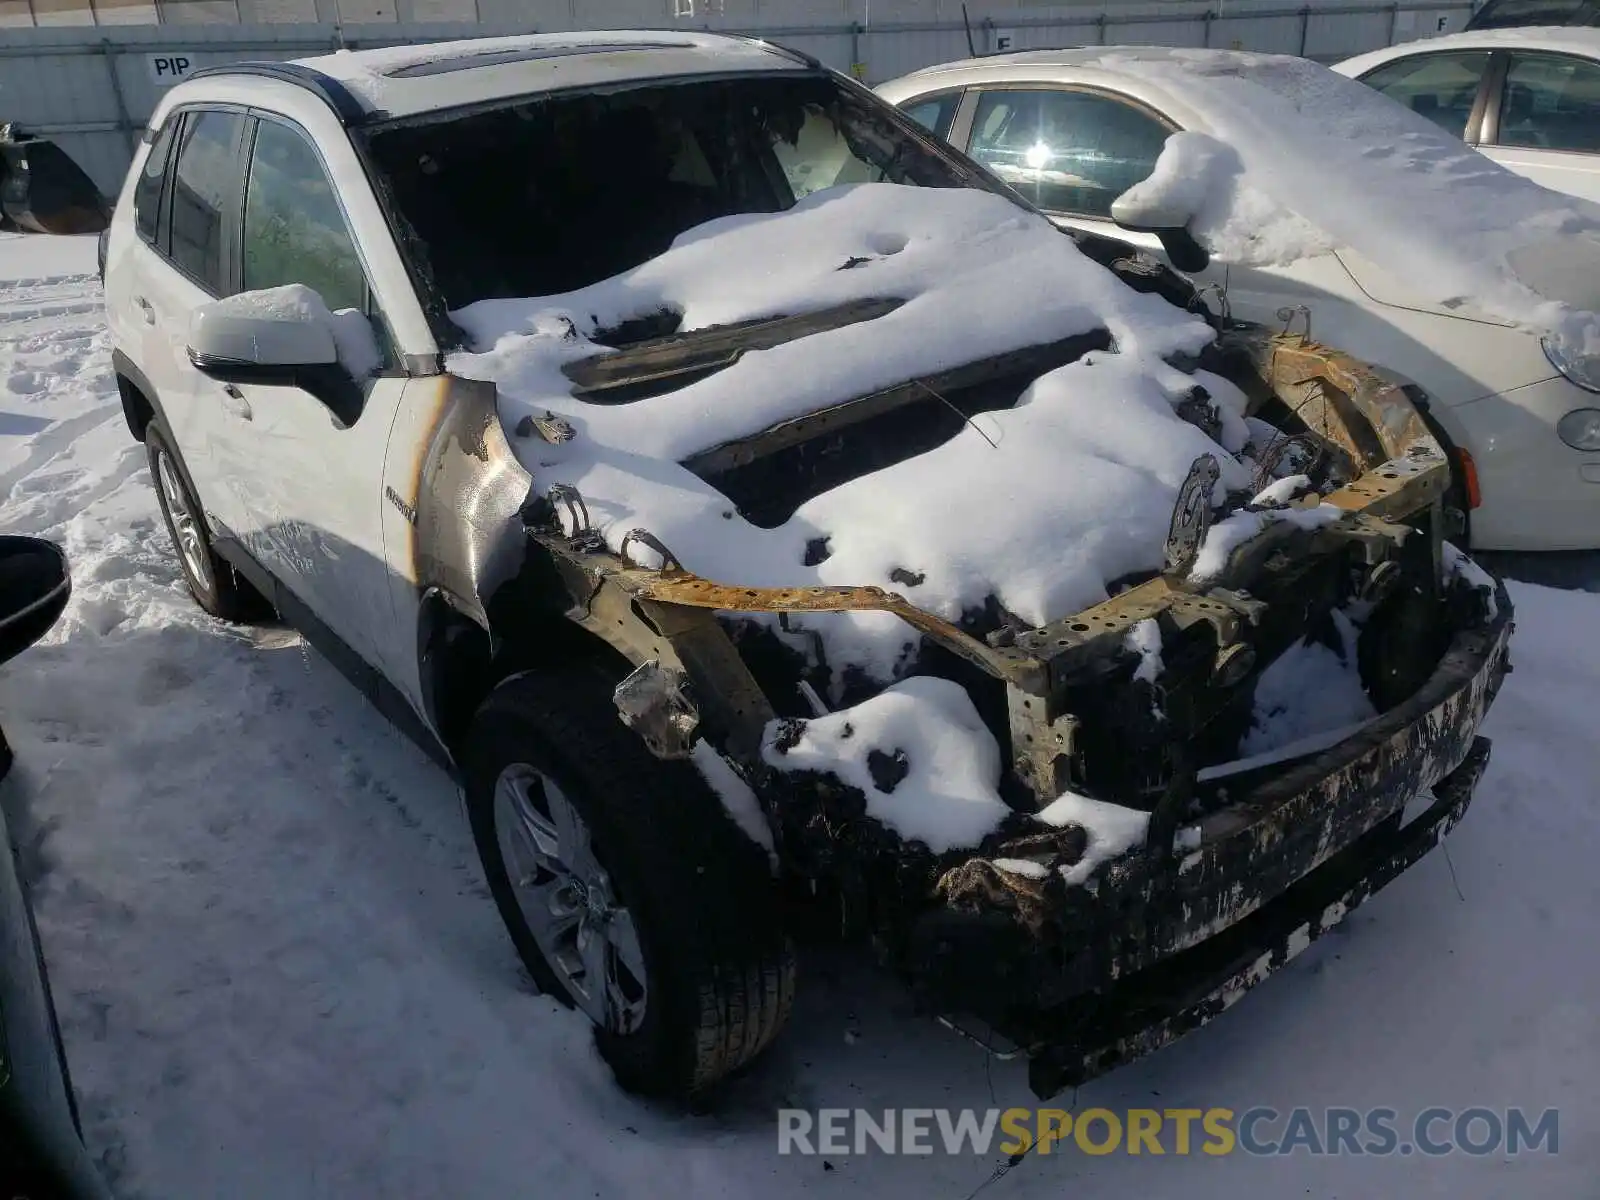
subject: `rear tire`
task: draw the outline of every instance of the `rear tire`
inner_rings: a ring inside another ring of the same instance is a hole
[[[595,1025],[596,1045],[624,1089],[682,1101],[700,1095],[759,1056],[781,1030],[792,1004],[795,978],[794,948],[782,925],[777,892],[765,854],[739,830],[690,762],[657,760],[620,721],[610,697],[612,684],[598,668],[582,668],[512,678],[492,692],[475,719],[463,756],[469,818],[491,891],[510,935],[529,973],[543,991],[583,1010]],[[591,930],[624,927],[635,942],[604,950],[607,999],[597,1003],[589,983],[597,972],[571,970],[579,952],[566,950],[551,929],[564,919],[588,923]],[[559,882],[563,848],[571,843],[592,855],[590,876],[567,893]],[[553,831],[575,823],[561,808],[567,806],[583,829],[557,839]],[[556,847],[546,858],[536,846]]]
[[[185,582],[200,607],[215,617],[234,623],[253,623],[268,619],[273,611],[269,602],[213,550],[209,525],[203,508],[188,482],[187,475],[172,448],[174,441],[159,421],[152,421],[146,429],[145,440],[151,474],[161,511]]]

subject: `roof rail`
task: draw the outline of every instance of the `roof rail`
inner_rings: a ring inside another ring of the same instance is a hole
[[[764,48],[778,55],[799,62],[812,69],[827,70],[825,64],[815,57],[806,52],[791,46],[753,35],[742,35],[720,34],[722,36],[741,41]]]
[[[357,126],[378,115],[365,109],[343,82],[310,67],[290,62],[262,61],[246,61],[203,68],[188,75],[187,79],[222,77],[230,75],[241,75],[268,78],[296,85],[313,93],[326,103],[345,127]]]

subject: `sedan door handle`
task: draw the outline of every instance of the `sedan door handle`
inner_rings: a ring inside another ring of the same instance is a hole
[[[153,326],[156,322],[156,316],[154,308],[148,300],[141,296],[134,296],[134,303],[139,309],[145,324]]]
[[[246,421],[253,421],[253,410],[241,391],[232,384],[225,384],[223,388],[224,396],[222,407],[231,415]]]

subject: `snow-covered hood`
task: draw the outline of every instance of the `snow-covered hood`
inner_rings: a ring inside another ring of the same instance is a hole
[[[615,551],[631,529],[645,528],[700,577],[745,587],[875,585],[904,593],[914,605],[951,620],[994,599],[1034,625],[1103,600],[1109,580],[1158,567],[1177,490],[1197,455],[1211,453],[1224,464],[1219,488],[1244,486],[1249,474],[1232,456],[1246,441],[1242,396],[1225,379],[1186,374],[1162,360],[1199,351],[1213,336],[1207,324],[1154,296],[1135,293],[1044,220],[988,192],[870,184],[818,192],[787,212],[722,219],[688,231],[669,251],[627,273],[564,296],[480,302],[454,314],[475,348],[451,357],[450,370],[497,384],[502,423],[538,491],[565,484],[580,490],[595,527]],[[724,494],[682,464],[693,455],[798,417],[956,366],[1097,330],[1108,330],[1116,350],[1088,354],[1037,379],[1014,407],[981,413],[943,445],[814,495],[773,529],[751,524]],[[886,314],[757,351],[677,389],[618,404],[579,399],[562,367],[609,352],[594,335],[665,309],[682,313],[681,331],[807,312],[874,298],[902,301]],[[851,662],[887,679],[911,640],[892,615],[844,613],[804,617],[825,638],[833,665]],[[1225,448],[1173,411],[1201,383],[1223,410]],[[575,436],[557,444],[530,435],[524,417],[565,417]],[[628,550],[646,566],[660,561],[632,540]]]
[[[1600,278],[1588,264],[1600,261],[1600,206],[1548,190],[1496,164],[1417,114],[1355,81],[1301,58],[1220,52],[1137,50],[1090,56],[1080,61],[1136,80],[1154,102],[1168,96],[1188,130],[1169,139],[1153,175],[1119,200],[1118,218],[1136,222],[1141,213],[1188,214],[1195,234],[1225,261],[1268,266],[1338,249],[1368,292],[1393,302],[1510,324],[1559,339],[1583,353],[1600,353]]]

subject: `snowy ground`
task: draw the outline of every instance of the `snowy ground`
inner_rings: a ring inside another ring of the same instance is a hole
[[[775,1107],[910,1107],[1030,1104],[1022,1071],[907,1013],[898,987],[860,962],[808,960],[800,1007],[777,1050],[716,1117],[679,1117],[630,1100],[612,1086],[578,1017],[531,993],[483,888],[452,787],[321,661],[280,630],[247,636],[206,619],[186,598],[158,518],[141,449],[127,438],[110,378],[90,241],[0,238],[0,529],[62,540],[74,562],[75,600],[51,638],[0,672],[0,711],[20,761],[3,794],[30,873],[90,1146],[122,1197],[874,1196],[961,1200],[990,1177],[995,1162],[976,1158],[778,1158]],[[1448,845],[1352,917],[1341,931],[1212,1025],[1169,1050],[1082,1089],[1077,1107],[1387,1106],[1408,1115],[1429,1105],[1560,1108],[1560,1154],[1516,1158],[1034,1157],[984,1191],[984,1200],[1081,1194],[1180,1197],[1586,1197],[1600,1176],[1600,809],[1594,707],[1600,692],[1600,596],[1517,586],[1516,667],[1488,723],[1496,754],[1470,815]]]

